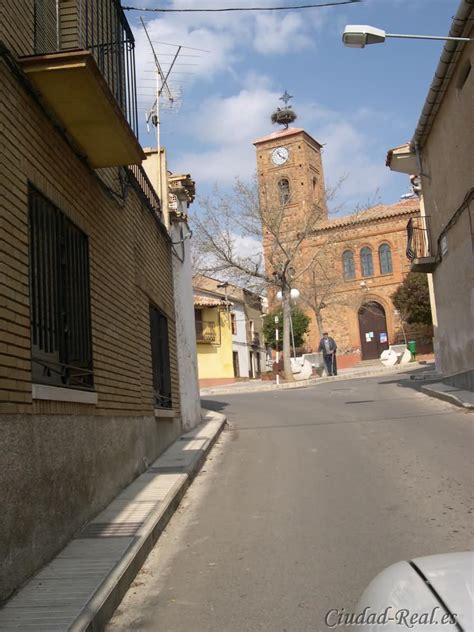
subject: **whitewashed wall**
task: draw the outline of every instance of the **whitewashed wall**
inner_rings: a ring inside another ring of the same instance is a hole
[[[201,410],[198,380],[198,373],[192,280],[192,272],[190,250],[190,240],[186,239],[182,245],[175,245],[176,252],[183,261],[183,263],[173,254],[173,271],[177,344],[177,354],[178,364],[182,422],[185,432],[198,424],[201,418]],[[170,233],[173,242],[178,242],[189,232],[186,224],[182,222],[176,222],[171,226]]]
[[[239,365],[240,377],[249,377],[249,348],[247,342],[246,318],[243,304],[235,303],[230,310],[235,316],[237,330],[236,334],[232,336],[233,350],[234,352],[238,352],[239,356]]]

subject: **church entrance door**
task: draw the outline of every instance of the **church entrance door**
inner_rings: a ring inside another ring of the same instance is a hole
[[[368,302],[360,308],[358,313],[362,358],[364,360],[377,359],[383,351],[389,348],[386,318],[384,309],[378,302]]]

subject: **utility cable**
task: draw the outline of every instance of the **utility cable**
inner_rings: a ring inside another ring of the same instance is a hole
[[[210,13],[233,12],[246,12],[269,11],[285,11],[311,9],[346,5],[363,2],[365,0],[342,0],[338,1],[332,1],[315,4],[308,4],[288,6],[260,7],[234,7],[212,8],[160,8],[124,6],[121,8],[126,11],[154,12],[159,13]]]

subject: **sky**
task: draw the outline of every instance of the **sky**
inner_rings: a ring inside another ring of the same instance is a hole
[[[190,173],[196,182],[198,196],[210,196],[215,184],[224,189],[232,187],[235,178],[250,179],[256,167],[254,140],[276,130],[270,120],[271,113],[283,103],[278,99],[286,89],[293,96],[292,105],[298,117],[294,125],[303,128],[323,145],[323,162],[327,187],[333,186],[342,177],[346,177],[334,203],[345,214],[368,204],[395,202],[410,189],[407,176],[391,172],[385,165],[386,150],[411,139],[442,51],[442,42],[433,41],[388,39],[385,43],[360,49],[345,48],[340,40],[345,24],[370,24],[391,33],[447,35],[459,0],[365,0],[357,4],[295,11],[232,13],[152,13],[126,11],[136,38],[137,81],[140,113],[140,140],[143,146],[156,146],[154,127],[148,133],[145,123],[145,112],[153,104],[154,80],[152,53],[139,19],[143,17],[164,71],[168,68],[177,44],[184,47],[171,76],[171,85],[176,97],[174,108],[170,110],[164,98],[161,119],[161,144],[166,147],[169,168],[176,173]],[[182,8],[276,6],[310,3],[297,0],[123,0],[123,6]]]

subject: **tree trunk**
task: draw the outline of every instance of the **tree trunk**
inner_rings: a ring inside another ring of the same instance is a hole
[[[283,325],[283,363],[285,379],[289,381],[293,381],[293,374],[291,365],[290,348],[290,321],[291,315],[290,292],[289,288],[282,288]]]
[[[323,320],[321,315],[321,311],[318,309],[314,309],[315,316],[316,322],[318,327],[319,337],[321,340],[324,331],[324,327]]]

